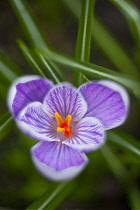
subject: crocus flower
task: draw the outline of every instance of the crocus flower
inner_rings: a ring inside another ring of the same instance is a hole
[[[73,86],[66,82],[55,85],[50,81],[37,76],[25,76],[18,79],[13,83],[9,91],[8,98],[8,105],[17,125],[26,135],[39,141],[41,141],[31,148],[31,153],[32,159],[37,169],[46,177],[55,181],[61,181],[73,178],[82,171],[88,162],[88,157],[84,154],[96,150],[104,144],[105,140],[105,130],[111,129],[120,125],[125,121],[128,111],[129,101],[127,93],[121,86],[114,82],[106,80],[85,83],[77,89]]]

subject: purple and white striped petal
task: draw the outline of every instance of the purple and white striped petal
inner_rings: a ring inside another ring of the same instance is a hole
[[[64,120],[67,116],[68,115],[72,115],[73,120],[76,121],[80,120],[84,115],[85,114],[87,109],[87,105],[82,95],[72,86],[68,83],[62,83],[62,85],[58,85],[53,88],[49,93],[45,99],[44,102],[44,107],[53,117],[55,112],[58,112],[62,117]]]
[[[91,117],[86,117],[82,119],[75,125],[75,127],[72,136],[63,141],[63,144],[65,144],[82,152],[89,152],[93,151],[97,149],[103,145],[105,139],[104,136],[104,128],[101,122],[97,118]]]
[[[44,97],[52,87],[53,85],[54,84],[50,81],[42,78],[38,76],[30,75],[26,76],[21,77],[14,81],[14,82],[10,88],[8,95],[8,105],[11,112],[15,118],[16,118],[20,111],[26,106],[30,103],[36,101],[43,102]]]
[[[40,142],[31,148],[32,159],[36,167],[40,172],[43,175],[51,180],[56,181],[63,181],[74,178],[77,175],[82,171],[88,162],[86,155],[74,150],[66,145],[56,142]]]
[[[128,113],[129,103],[129,99],[127,94],[125,90],[121,86],[114,82],[106,80],[102,80],[98,82],[90,82],[86,83],[79,88],[86,101],[88,105],[88,109],[86,115],[84,116],[89,117],[95,117],[101,120],[105,128],[106,129],[110,129],[116,127],[120,125],[124,122],[126,118]]]
[[[27,106],[21,111],[17,120],[16,121],[18,126],[22,131],[24,133],[28,136],[37,140],[48,141],[59,141],[59,138],[57,137],[56,126],[57,126],[54,118],[50,117],[43,109],[43,104],[42,104],[39,102],[34,102],[32,103],[31,103]]]

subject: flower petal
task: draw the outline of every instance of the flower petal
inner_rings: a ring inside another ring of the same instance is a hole
[[[44,97],[47,93],[52,87],[53,85],[51,81],[44,79],[38,76],[30,75],[26,76],[21,77],[14,81],[10,88],[8,95],[8,106],[11,112],[14,116],[16,118],[20,111],[27,105],[31,102],[37,101],[42,102],[43,102]]]
[[[72,136],[64,141],[63,140],[63,144],[65,144],[71,147],[81,151],[84,152],[90,152],[95,150],[102,146],[104,142],[104,128],[101,122],[97,118],[91,117],[86,117],[82,119],[75,125],[75,128]]]
[[[55,135],[57,134],[56,129],[56,124],[55,120],[51,117],[50,119],[49,115],[43,110],[43,104],[42,104],[39,102],[35,102],[31,103],[22,110],[19,115],[17,120],[16,121],[19,128],[28,136],[37,140],[50,141],[59,141],[59,138]]]
[[[78,151],[74,150],[66,145],[56,142],[41,142],[36,144],[36,145],[32,147],[31,152],[33,161],[36,167],[45,177],[54,181],[62,181],[74,178],[77,175],[83,170],[86,165],[88,161],[88,160],[85,154],[79,153]]]
[[[98,82],[90,82],[86,83],[80,87],[80,91],[84,97],[88,105],[88,109],[86,115],[84,116],[88,117],[92,116],[97,118],[101,120],[106,129],[110,129],[118,126],[122,124],[125,120],[128,114],[129,100],[128,96],[125,90],[118,84],[114,82],[106,80],[102,80]]]
[[[87,108],[86,102],[84,101],[83,96],[79,93],[78,93],[74,87],[67,83],[63,83],[65,84],[58,85],[53,88],[49,93],[44,100],[44,107],[53,117],[55,112],[58,112],[62,117],[64,120],[67,116],[68,115],[72,115],[73,120],[76,121],[82,118],[86,112]]]

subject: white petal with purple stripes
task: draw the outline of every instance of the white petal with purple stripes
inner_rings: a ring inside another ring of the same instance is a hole
[[[105,128],[106,129],[110,129],[118,126],[122,124],[125,120],[128,114],[129,100],[128,96],[125,90],[118,84],[114,82],[106,80],[102,80],[100,81],[94,82],[90,82],[86,83],[79,88],[86,101],[88,105],[88,109],[86,115],[84,115],[88,117],[92,116],[97,118],[101,120]]]
[[[23,76],[14,81],[12,85],[9,90],[7,101],[8,101],[8,106],[11,112],[14,116],[16,118],[20,111],[27,105],[32,102],[36,101],[43,102],[44,97],[52,87],[53,85],[54,84],[50,81],[42,78],[38,76],[30,75],[26,76]]]
[[[85,114],[87,109],[87,105],[82,95],[72,86],[68,83],[62,83],[62,85],[58,85],[53,88],[49,93],[45,99],[44,102],[44,107],[53,117],[55,112],[58,112],[62,117],[64,120],[67,116],[68,115],[72,115],[73,120],[76,121],[80,120],[84,115]]]
[[[97,119],[93,117],[88,117],[81,119],[75,126],[74,131],[71,137],[67,138],[64,142],[63,140],[63,144],[69,145],[70,147],[74,148],[83,152],[90,152],[95,150],[103,145],[104,141],[104,129],[102,123]]]
[[[56,120],[51,117],[51,119],[48,114],[43,110],[43,105],[39,102],[35,102],[31,103],[24,109],[21,112],[17,121],[16,121],[18,126],[22,131],[23,132],[30,137],[36,139],[36,140],[51,141],[59,141],[59,138],[57,137],[56,126],[57,126],[55,121]]]
[[[88,161],[86,155],[79,152],[67,146],[57,142],[40,142],[31,148],[32,159],[36,167],[45,177],[50,179],[54,181],[63,181],[74,178],[77,175],[83,170],[86,165]]]

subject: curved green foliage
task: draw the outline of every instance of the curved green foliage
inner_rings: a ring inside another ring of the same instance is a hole
[[[79,62],[74,59],[57,53],[49,50],[50,51],[46,50],[41,52],[47,59],[48,57],[52,60],[64,65],[67,66],[71,67],[71,69],[69,70],[81,72],[83,74],[97,78],[101,78],[110,79],[115,81],[123,85],[130,90],[133,94],[139,98],[140,98],[140,93],[139,91],[140,87],[140,83],[137,81],[130,79],[123,75],[115,73],[112,71],[108,69],[92,64],[86,64],[82,62]]]
[[[30,49],[26,46],[24,42],[20,40],[18,40],[18,44],[25,57],[36,74],[38,74],[42,76],[42,77],[46,77],[45,74],[39,66],[35,59],[33,54]]]
[[[91,43],[91,39],[93,19],[93,10],[94,0],[83,0],[82,3],[80,19],[78,32],[76,46],[76,53],[75,58],[80,61],[89,62],[90,54]]]
[[[117,180],[118,179],[121,183],[125,191],[128,196],[131,207],[131,209],[135,210],[136,209],[140,209],[140,204],[139,197],[140,193],[138,188],[135,183],[132,179],[133,178],[129,178],[129,174],[127,170],[123,165],[116,155],[113,152],[108,146],[104,146],[101,150],[101,152],[107,163],[110,169],[113,173]]]
[[[0,78],[9,85],[13,80],[17,78],[18,75],[21,75],[21,73],[19,69],[13,64],[6,59],[4,55],[0,54]]]
[[[124,180],[125,176],[126,178],[127,173],[125,168],[121,162],[112,151],[106,144],[101,150],[102,154],[104,157],[109,166],[109,167],[113,172],[114,176],[120,181]]]
[[[36,51],[37,54],[40,60],[46,68],[47,72],[49,72],[50,75],[53,81],[56,81],[54,82],[59,83],[60,81],[64,81],[64,79],[59,69],[56,65],[56,64],[53,63],[49,58],[45,58],[39,51]]]
[[[119,71],[125,73],[129,74],[134,77],[137,77],[138,73],[138,71],[134,63],[119,43],[109,31],[110,30],[106,28],[101,21],[100,22],[96,16],[95,15],[93,23],[92,36],[94,42],[106,56]],[[63,1],[68,8],[77,19],[81,18],[80,17],[80,3],[79,1],[75,1],[63,0]]]
[[[72,183],[74,182],[64,182],[58,185],[53,186],[47,191],[37,200],[31,205],[25,210],[37,209],[42,210],[53,209],[51,210],[55,209],[55,208],[67,195],[67,194],[71,192],[73,188],[73,184]]]
[[[93,10],[94,0],[83,0],[82,3],[80,19],[78,32],[76,46],[76,50],[75,57],[78,61],[89,62],[90,54],[91,40],[92,26],[93,14]],[[80,85],[81,81],[81,76],[79,72],[75,72],[74,77],[74,83],[76,86]]]
[[[8,112],[4,114],[0,119],[0,140],[2,140],[2,139],[8,132],[12,127],[14,124],[14,122],[12,118],[10,113]]]
[[[38,24],[37,25],[37,20],[35,20],[35,17],[34,17],[30,8],[26,2],[25,0],[9,0],[12,6],[15,11],[16,16],[17,14],[18,19],[20,22],[22,26],[26,36],[29,41],[29,43],[32,43],[34,47],[38,47],[43,49],[48,47],[42,34]]]
[[[131,1],[119,0],[110,0],[110,2],[118,8],[121,13],[122,11],[122,13],[126,19],[130,27],[132,34],[133,35],[135,40],[136,40],[138,47],[140,47],[140,11]],[[140,48],[139,49],[140,51]]]
[[[125,133],[119,132],[110,132],[112,131],[108,132],[108,139],[110,142],[111,143],[129,153],[134,157],[138,159],[139,161],[140,159],[140,146],[139,142],[132,138],[132,137]]]

